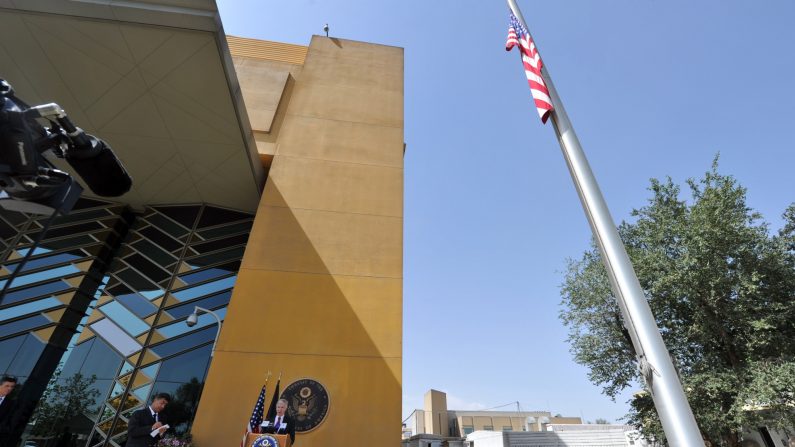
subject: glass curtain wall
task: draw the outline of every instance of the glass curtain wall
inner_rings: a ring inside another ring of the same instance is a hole
[[[209,364],[211,350],[217,331],[216,321],[211,315],[201,314],[196,325],[188,327],[185,320],[197,306],[212,310],[223,319],[233,288],[254,216],[207,205],[150,206],[132,219],[122,219],[125,207],[82,199],[80,209],[58,220],[0,305],[0,373],[16,375],[22,385],[40,360],[58,322],[77,292],[89,296],[79,324],[62,343],[67,350],[56,370],[46,377],[44,395],[26,431],[25,438],[46,446],[68,438],[71,446],[125,446],[128,416],[146,405],[153,393],[168,392],[173,398],[166,411],[169,422],[177,435],[189,432]],[[0,282],[9,275],[41,227],[41,222],[18,214],[0,213],[0,227],[4,264],[0,271]],[[99,275],[87,273],[103,254],[106,258]],[[81,278],[93,276],[93,289]],[[120,230],[116,220],[130,223]]]

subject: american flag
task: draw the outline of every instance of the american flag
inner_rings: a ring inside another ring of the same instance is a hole
[[[264,405],[265,398],[266,394],[266,387],[264,384],[260,393],[256,403],[252,412],[252,414],[247,427],[246,434],[251,433],[260,433],[260,425],[263,421]]]
[[[510,51],[513,47],[517,46],[520,48],[521,56],[525,71],[535,103],[538,112],[543,123],[546,123],[553,108],[548,89],[542,77],[541,72],[543,65],[535,45],[527,30],[518,20],[512,11],[510,14],[508,36],[506,44],[506,51]]]

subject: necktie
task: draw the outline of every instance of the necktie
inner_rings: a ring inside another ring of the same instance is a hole
[[[154,413],[154,416],[155,422],[159,422],[158,417],[158,413]]]
[[[280,427],[280,425],[281,417],[277,416],[275,424],[275,430],[278,431]]]

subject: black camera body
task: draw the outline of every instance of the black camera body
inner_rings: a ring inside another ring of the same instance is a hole
[[[71,175],[55,168],[42,154],[50,150],[56,157],[65,159],[95,194],[105,197],[118,197],[131,189],[132,180],[121,162],[104,141],[86,133],[71,122],[61,107],[54,103],[30,107],[15,96],[12,87],[4,80],[0,79],[0,206],[10,210],[37,214],[68,213],[84,190]],[[37,119],[49,120],[49,128],[43,126]]]

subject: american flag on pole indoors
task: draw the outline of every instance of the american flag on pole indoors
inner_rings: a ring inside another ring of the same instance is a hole
[[[263,421],[264,405],[265,398],[266,394],[266,387],[264,384],[263,386],[253,410],[246,430],[246,434],[251,433],[260,433],[260,425]],[[245,434],[244,439],[245,441]]]
[[[554,110],[547,87],[542,77],[541,72],[543,65],[534,43],[527,30],[518,20],[512,11],[510,15],[508,35],[506,46],[506,51],[510,51],[513,47],[518,46],[520,50],[522,60],[533,98],[542,122],[546,123],[551,111]]]

